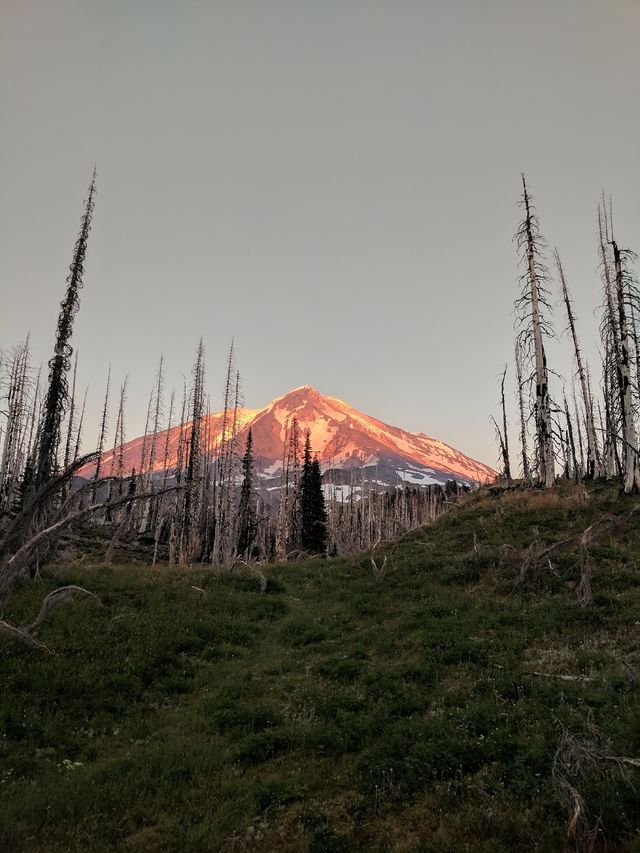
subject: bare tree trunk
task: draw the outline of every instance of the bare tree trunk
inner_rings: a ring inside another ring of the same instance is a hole
[[[567,426],[567,439],[568,453],[572,462],[573,472],[576,482],[580,482],[580,473],[576,453],[576,449],[572,423],[571,420],[568,404],[565,395],[564,400],[565,414]]]
[[[530,479],[530,470],[527,446],[527,438],[526,421],[524,409],[522,369],[522,354],[519,342],[517,340],[515,348],[515,359],[517,376],[518,398],[520,426],[521,453],[523,478],[527,483]]]
[[[181,525],[179,530],[178,553],[178,559],[181,564],[186,565],[190,564],[197,551],[197,523],[200,506],[198,498],[200,482],[202,471],[202,457],[201,434],[203,411],[204,363],[204,346],[201,338],[198,346],[195,366],[193,372],[194,377],[192,407],[192,420],[185,478],[185,486]]]
[[[562,297],[564,302],[573,343],[575,359],[582,392],[585,415],[587,440],[587,466],[586,475],[588,479],[592,479],[596,476],[597,464],[597,446],[595,430],[587,382],[587,376],[583,361],[576,329],[575,318],[560,257],[556,249],[554,254],[561,285]]]
[[[167,428],[163,453],[163,469],[162,489],[163,491],[166,487],[169,465],[169,448],[172,425],[173,412],[175,400],[175,391],[171,390]]]
[[[640,491],[640,470],[638,464],[637,440],[634,419],[629,352],[629,339],[626,313],[625,272],[623,268],[623,254],[613,239],[611,243],[613,249],[619,329],[620,334],[617,355],[618,381],[621,405],[625,463],[624,468],[624,492]]]
[[[100,478],[102,461],[107,425],[110,384],[111,365],[109,365],[102,416],[97,449],[98,454],[96,462],[96,466],[93,480],[93,484],[91,496],[92,503],[96,502],[96,493],[97,483]]]
[[[214,479],[216,492],[215,499],[216,509],[214,521],[214,537],[212,559],[214,563],[222,561],[222,544],[226,537],[227,525],[226,511],[227,505],[227,491],[228,485],[226,481],[227,463],[227,455],[229,448],[229,412],[231,404],[234,343],[232,339],[228,356],[224,395],[224,403],[222,424],[217,463],[216,462],[217,475]]]
[[[522,175],[523,193],[523,203],[526,215],[517,235],[519,247],[524,250],[527,267],[526,281],[527,285],[527,295],[530,312],[530,332],[533,344],[535,371],[535,408],[538,457],[538,477],[541,484],[548,488],[553,486],[555,481],[555,472],[551,410],[548,382],[548,371],[543,340],[543,320],[541,310],[541,293],[540,280],[542,273],[541,263],[538,256],[540,251],[541,239],[538,232],[537,219],[532,209],[531,202],[524,175]]]
[[[506,410],[505,395],[505,382],[507,370],[507,366],[506,365],[502,375],[501,386],[501,401],[503,428],[503,437],[504,441],[503,456],[505,475],[508,484],[511,484],[511,473],[509,452],[508,435]]]
[[[76,441],[74,451],[73,460],[74,464],[79,457],[82,444],[82,435],[88,390],[88,386],[85,390],[83,398],[83,402],[80,415],[76,437]]]
[[[606,438],[609,448],[609,457],[616,461],[616,466],[621,473],[619,448],[620,440],[617,426],[622,423],[622,412],[619,405],[620,396],[613,393],[614,376],[617,382],[617,366],[620,347],[620,333],[618,316],[616,308],[615,287],[612,271],[612,259],[609,254],[612,237],[604,194],[598,208],[599,249],[605,298],[605,310],[601,325],[601,335],[604,352],[603,380],[604,384],[606,423]],[[607,476],[614,476],[611,467]]]
[[[66,441],[63,464],[63,469],[67,468],[71,461],[71,445],[74,422],[75,406],[76,385],[78,358],[78,352],[76,351],[75,355],[72,382],[72,389],[70,399]]]
[[[582,427],[580,421],[580,414],[576,396],[575,385],[576,384],[572,383],[572,394],[573,410],[576,426],[576,432],[578,441],[580,474],[582,477],[586,472],[582,431]],[[595,431],[595,424],[594,426],[594,433]]]

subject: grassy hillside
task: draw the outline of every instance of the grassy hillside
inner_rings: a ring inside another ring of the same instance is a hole
[[[604,512],[627,513],[636,503],[606,486],[594,486],[588,503],[579,492],[472,495],[432,527],[406,537],[395,551],[387,577],[375,580],[367,557],[355,566],[340,560],[319,560],[267,568],[268,590],[262,595],[254,577],[219,578],[210,571],[80,563],[57,568],[40,584],[25,586],[16,593],[4,618],[23,625],[32,619],[45,592],[64,583],[79,583],[98,594],[103,606],[87,600],[59,608],[44,625],[39,636],[55,654],[47,655],[0,637],[0,849],[10,851],[244,851],[462,851],[563,850],[575,789],[583,799],[587,822],[577,826],[578,838],[598,823],[597,843],[610,850],[640,850],[640,770],[613,757],[640,757],[640,601],[639,528],[632,518],[621,531],[603,536],[593,547],[595,604],[587,609],[576,605],[577,551],[567,547],[520,592],[514,588],[523,555],[536,532],[547,543],[584,529]]]

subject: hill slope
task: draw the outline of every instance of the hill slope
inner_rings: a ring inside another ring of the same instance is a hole
[[[278,485],[286,431],[295,416],[299,423],[302,439],[307,429],[311,431],[312,448],[320,460],[324,471],[340,472],[364,468],[368,474],[368,479],[382,485],[394,486],[399,482],[426,485],[453,479],[467,483],[487,482],[495,479],[495,471],[444,443],[420,433],[410,433],[364,414],[338,399],[322,395],[310,386],[302,386],[275,400],[262,409],[241,409],[238,413],[238,446],[244,448],[248,428],[252,430],[256,470],[265,491]],[[166,446],[168,468],[174,468],[177,462],[181,427],[158,433],[153,467],[157,472],[163,469]],[[133,468],[140,472],[143,448],[148,459],[151,441],[137,438],[124,445],[124,469],[128,475]],[[202,431],[209,436],[209,446],[215,450],[219,447],[223,426],[223,413],[208,414]],[[102,471],[109,474],[112,465],[113,451],[109,451],[103,456]],[[82,476],[91,476],[96,466],[88,466],[80,472]]]
[[[268,567],[268,592],[262,596],[253,577],[220,578],[209,572],[127,565],[104,567],[87,553],[84,564],[66,565],[41,585],[24,586],[12,601],[6,617],[24,625],[35,613],[45,590],[64,582],[77,581],[101,595],[102,607],[87,601],[55,611],[40,636],[57,654],[43,655],[0,638],[1,700],[0,849],[34,851],[457,851],[562,850],[572,804],[563,781],[578,789],[586,805],[586,827],[602,822],[597,849],[638,850],[640,771],[612,760],[610,756],[640,757],[640,575],[637,569],[637,532],[628,526],[592,545],[594,605],[587,609],[576,605],[577,555],[570,547],[553,556],[553,572],[545,570],[519,594],[514,588],[521,562],[535,530],[548,544],[582,530],[604,512],[626,513],[638,500],[621,500],[612,488],[594,485],[588,504],[578,492],[470,496],[434,525],[404,539],[393,553],[390,572],[381,583],[372,578],[368,556],[356,565],[330,560]],[[578,747],[588,748],[592,758],[575,770]]]

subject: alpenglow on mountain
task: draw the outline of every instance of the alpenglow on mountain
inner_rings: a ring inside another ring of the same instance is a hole
[[[311,446],[321,463],[326,483],[343,484],[342,497],[348,493],[350,483],[357,491],[363,480],[380,488],[394,488],[399,485],[425,486],[455,480],[459,483],[472,485],[493,480],[496,475],[494,470],[444,443],[421,433],[411,433],[361,413],[339,399],[322,395],[311,386],[301,386],[274,400],[262,409],[239,409],[237,413],[237,449],[242,455],[249,427],[252,431],[255,470],[262,490],[269,491],[277,487],[280,480],[285,434],[296,416],[303,446],[306,429],[311,431]],[[172,427],[167,438],[167,430],[158,434],[156,445],[159,450],[153,467],[158,473],[164,470],[164,448],[168,447],[167,461],[169,470],[176,466],[181,429],[186,436],[188,424]],[[145,440],[141,437],[124,444],[124,472],[140,471]],[[208,413],[202,433],[208,435],[213,454],[220,445],[223,412]],[[101,473],[108,476],[112,469],[113,450],[103,454]],[[93,464],[80,472],[84,477],[92,476],[95,469]]]

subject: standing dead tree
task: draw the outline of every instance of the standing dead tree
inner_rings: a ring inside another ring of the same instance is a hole
[[[523,173],[522,178],[523,193],[520,204],[525,214],[514,237],[525,271],[521,277],[521,294],[516,303],[516,311],[519,328],[519,341],[525,355],[533,364],[533,380],[535,388],[534,407],[536,442],[536,458],[539,483],[548,488],[555,484],[555,467],[551,405],[549,393],[549,375],[544,344],[544,339],[552,335],[551,327],[546,317],[550,310],[546,285],[548,274],[542,255],[545,243],[540,233],[538,218]]]
[[[288,553],[300,549],[300,492],[299,488],[300,470],[300,436],[298,418],[294,415],[290,424],[284,427],[283,442],[283,451],[277,524],[276,529],[276,558],[280,560],[285,559]]]
[[[628,321],[628,309],[633,300],[637,300],[635,281],[627,263],[636,256],[629,250],[620,248],[612,237],[611,244],[614,260],[616,301],[618,310],[619,340],[616,355],[617,376],[622,422],[624,465],[624,492],[640,491],[640,467],[638,463],[638,455],[637,438],[634,417],[632,393],[633,387],[631,373],[630,350],[630,333]]]
[[[600,265],[605,300],[600,326],[603,350],[603,382],[606,419],[605,458],[608,462],[605,473],[611,477],[613,464],[623,479],[625,493],[640,490],[640,476],[634,406],[634,397],[639,391],[635,384],[638,368],[637,363],[634,377],[632,359],[637,347],[637,331],[635,321],[640,300],[637,282],[631,270],[631,262],[637,257],[630,250],[620,248],[614,236],[611,202],[607,205],[603,198],[598,207],[598,218]]]
[[[70,394],[68,421],[67,426],[67,431],[63,461],[63,469],[67,468],[71,462],[71,454],[76,403],[75,401],[76,395],[76,388],[78,357],[78,351],[76,350],[75,354],[73,371],[71,395]]]
[[[522,469],[523,478],[525,482],[529,482],[531,476],[527,445],[527,431],[523,389],[522,360],[522,351],[520,341],[517,340],[515,347],[515,359],[517,383],[517,390],[518,406],[520,426],[520,434]]]
[[[30,435],[33,422],[30,399],[31,386],[30,371],[30,351],[28,337],[25,342],[16,347],[7,359],[7,375],[1,377],[0,382],[6,389],[0,409],[4,425],[2,448],[0,455],[0,513],[9,512],[18,498],[26,460],[31,450],[31,440]]]
[[[620,455],[620,437],[622,418],[620,407],[620,397],[615,391],[617,380],[617,361],[620,348],[620,335],[611,252],[611,238],[610,218],[604,196],[598,206],[598,225],[600,269],[604,294],[604,302],[600,326],[602,350],[604,418],[600,418],[603,430],[603,475],[608,478],[622,474],[622,467]]]
[[[505,395],[505,384],[507,369],[506,365],[502,375],[501,384],[501,401],[502,423],[502,430],[496,421],[492,418],[499,444],[503,463],[504,478],[509,486],[512,482],[508,440],[508,434]]]
[[[72,462],[75,462],[79,457],[82,444],[82,438],[87,396],[88,392],[88,387],[86,387],[83,398],[83,403],[80,412],[80,416],[77,429],[75,445]]]
[[[56,460],[60,439],[61,426],[68,401],[68,388],[67,375],[70,370],[72,349],[69,343],[72,334],[74,318],[79,306],[79,292],[83,284],[84,263],[94,207],[96,188],[96,174],[95,169],[90,184],[79,236],[76,243],[73,260],[67,280],[67,291],[60,310],[53,356],[49,363],[49,380],[43,408],[43,416],[40,428],[38,453],[35,469],[34,485],[36,489],[46,482],[56,469]]]
[[[570,415],[568,403],[565,394],[564,399],[564,411],[566,422],[565,450],[567,463],[565,466],[567,479],[570,479],[572,475],[578,483],[581,478],[581,469],[578,462],[575,440],[574,429]]]
[[[98,437],[96,466],[93,479],[93,483],[91,497],[93,503],[96,499],[96,494],[97,484],[101,477],[102,461],[107,430],[109,402],[111,374],[111,365],[109,365],[100,428]]]
[[[125,407],[128,379],[126,375],[120,390],[119,406],[117,416],[113,450],[112,454],[110,476],[117,478],[118,484],[118,494],[121,496],[123,492],[125,471],[124,466],[125,423]]]
[[[226,455],[225,477],[226,489],[226,504],[224,512],[225,525],[222,533],[220,558],[223,565],[228,568],[232,565],[235,554],[235,549],[237,526],[237,516],[235,504],[238,476],[238,459],[237,448],[239,417],[239,407],[241,402],[240,375],[236,370],[234,394],[234,406],[231,421],[231,426]]]
[[[199,537],[198,525],[201,506],[200,495],[202,473],[202,431],[204,388],[204,346],[201,338],[197,349],[196,360],[193,370],[193,385],[191,399],[191,417],[190,434],[186,450],[186,469],[184,475],[184,493],[180,508],[180,516],[178,520],[178,562],[186,566],[199,557]]]
[[[230,526],[230,520],[228,516],[229,494],[231,487],[228,476],[232,446],[232,424],[234,415],[231,411],[233,391],[234,351],[234,341],[232,340],[229,350],[224,392],[223,415],[218,446],[218,453],[214,468],[214,489],[213,500],[215,508],[212,563],[222,563],[228,546]]]

